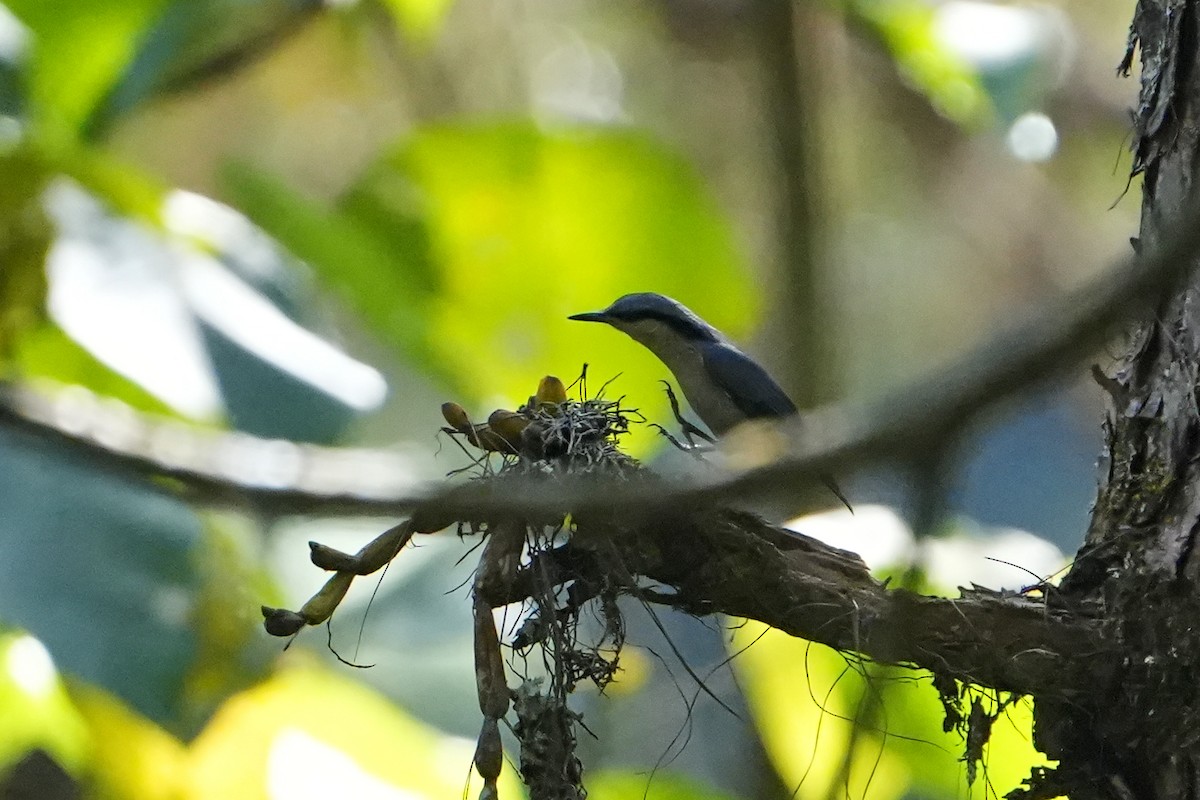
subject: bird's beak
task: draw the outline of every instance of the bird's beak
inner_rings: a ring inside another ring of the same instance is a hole
[[[569,316],[568,319],[578,321],[599,322],[606,323],[610,320],[604,312],[586,312]]]

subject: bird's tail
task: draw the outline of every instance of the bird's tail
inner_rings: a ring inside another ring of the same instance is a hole
[[[854,510],[851,504],[831,475],[823,475],[821,480],[849,511],[853,514]]]

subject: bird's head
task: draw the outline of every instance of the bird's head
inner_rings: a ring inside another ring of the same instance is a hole
[[[604,323],[624,332],[653,351],[661,353],[664,347],[684,345],[696,346],[706,342],[716,342],[722,339],[719,332],[686,307],[672,298],[656,293],[636,293],[623,296],[601,311],[576,314],[568,318],[573,320]]]

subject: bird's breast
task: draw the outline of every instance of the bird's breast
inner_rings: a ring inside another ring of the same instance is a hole
[[[696,415],[715,435],[720,436],[745,420],[746,416],[735,404],[728,393],[719,387],[710,379],[700,356],[696,353],[679,353],[664,361],[674,376],[689,404]]]

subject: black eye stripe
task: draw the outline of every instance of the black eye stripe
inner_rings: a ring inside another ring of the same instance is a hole
[[[623,313],[619,310],[606,312],[613,317],[628,322],[633,323],[645,320],[651,320],[663,323],[682,336],[689,339],[697,339],[716,342],[717,338],[712,330],[699,321],[654,310],[639,309],[635,314]]]

